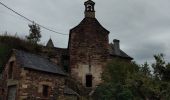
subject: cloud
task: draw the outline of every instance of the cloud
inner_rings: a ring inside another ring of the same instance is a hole
[[[145,61],[153,61],[153,54],[162,53],[166,54],[166,60],[170,62],[170,49],[169,45],[170,45],[169,39],[170,35],[170,9],[170,0],[94,0],[96,3],[96,16],[99,21],[104,27],[110,31],[109,38],[111,43],[114,38],[116,38],[120,40],[122,51],[123,49],[126,53],[135,58],[135,61],[141,63]],[[70,29],[75,26],[83,19],[84,15],[84,0],[62,0],[58,1],[54,0],[46,0],[42,2],[42,0],[3,0],[3,2],[20,13],[31,19],[32,19],[41,24],[45,26],[54,30],[68,34]],[[28,25],[30,23],[17,16],[0,5],[0,32],[8,31],[13,34],[17,33],[23,37],[28,34],[29,30]],[[60,35],[41,29],[42,35],[42,43],[45,44],[48,40],[51,37],[54,42],[55,46],[60,47],[67,47],[68,41],[68,36],[64,36]]]

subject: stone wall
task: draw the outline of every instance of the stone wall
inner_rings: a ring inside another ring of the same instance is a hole
[[[65,78],[64,76],[56,75],[44,72],[37,71],[29,69],[22,68],[19,63],[19,61],[16,61],[14,54],[9,60],[7,64],[6,65],[5,69],[3,73],[3,81],[4,79],[3,85],[5,92],[4,90],[4,95],[3,100],[5,100],[7,99],[7,95],[8,91],[7,91],[9,86],[14,86],[14,84],[17,88],[16,97],[17,100],[23,100],[30,97],[33,99],[33,98],[40,99],[47,99],[47,100],[55,96],[61,98],[58,100],[63,100],[64,96],[64,88]],[[8,79],[8,72],[9,66],[8,66],[11,61],[14,61],[13,70],[13,77],[12,79]],[[45,85],[49,86],[49,92],[47,97],[43,97],[42,92],[43,85]]]
[[[86,75],[91,74],[93,77],[92,84],[93,86],[91,87],[94,87],[100,83],[101,81],[101,75],[104,66],[107,61],[108,55],[109,54],[108,51],[108,31],[105,31],[99,24],[96,19],[91,19],[85,18],[76,28],[71,30],[70,33],[69,43],[69,47],[70,63],[71,77],[78,81],[84,86],[85,86],[86,82]]]
[[[9,59],[5,66],[2,76],[3,83],[2,81],[2,86],[4,90],[3,96],[3,100],[6,100],[7,99],[8,87],[9,86],[11,86],[18,85],[18,81],[20,78],[20,73],[21,71],[17,62],[16,61],[15,55],[13,53],[12,55]],[[10,62],[14,62],[13,66],[13,70],[12,77],[11,79],[7,78],[10,76],[8,74]],[[18,93],[19,92],[15,93],[18,94]]]
[[[53,97],[55,92],[57,92],[57,95],[61,96],[60,97],[64,95],[63,93],[64,91],[63,92],[64,86],[64,77],[62,76],[57,76],[52,74],[42,73],[44,72],[39,72],[31,70],[28,70],[22,69],[22,73],[21,74],[22,78],[21,78],[19,86],[20,92],[19,91],[20,99],[21,99],[25,98],[29,96],[31,95],[29,94],[33,94],[32,96],[39,99],[50,99],[48,98]],[[45,85],[49,86],[49,92],[48,97],[43,97],[42,93],[43,85]]]

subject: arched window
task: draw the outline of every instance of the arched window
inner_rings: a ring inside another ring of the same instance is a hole
[[[92,5],[87,5],[87,11],[92,11]]]

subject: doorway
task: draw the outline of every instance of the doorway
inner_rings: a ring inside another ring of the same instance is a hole
[[[92,75],[86,75],[86,87],[92,87]]]

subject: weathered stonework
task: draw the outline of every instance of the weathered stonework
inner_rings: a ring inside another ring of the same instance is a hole
[[[81,21],[79,25],[70,30],[69,42],[68,46],[69,56],[69,61],[70,73],[71,77],[77,81],[85,87],[86,87],[88,82],[87,81],[91,82],[91,78],[86,77],[89,75],[93,76],[92,77],[92,86],[90,87],[94,88],[102,82],[101,77],[102,72],[103,74],[104,68],[109,60],[113,60],[119,58],[122,60],[129,62],[133,59],[125,53],[119,48],[119,40],[114,39],[114,44],[110,45],[108,39],[109,31],[104,28],[98,21],[95,17],[95,12],[94,7],[95,3],[91,0],[89,0],[84,3],[85,7],[85,18]]]
[[[57,95],[63,96],[64,94],[63,95],[64,85],[64,78],[62,76],[58,76],[50,74],[46,74],[44,73],[31,70],[27,70],[23,69],[22,72],[26,73],[24,77],[23,75],[22,78],[20,82],[20,95],[26,97],[28,97],[29,94],[35,94],[33,95],[37,98],[44,99],[48,99],[54,95],[54,91],[56,91],[60,94]],[[50,91],[48,95],[50,96],[46,97],[43,97],[42,93],[43,85],[46,85],[50,87],[49,90]],[[54,89],[58,89],[58,91],[56,90]]]
[[[64,70],[67,72],[68,72],[69,63],[68,65],[69,62],[68,59],[69,61],[68,49],[64,48],[66,49],[62,48],[58,48],[54,47],[53,48],[45,47],[43,48],[42,49],[42,54],[40,55],[45,56],[49,59],[49,60],[53,62],[59,66]]]
[[[108,55],[108,37],[109,31],[103,28],[97,20],[98,19],[92,18],[84,18],[84,19],[79,25],[74,28],[70,30],[69,47],[70,63],[71,77],[80,82],[84,87],[86,83],[86,75],[91,74],[93,77],[92,83],[92,87],[94,87],[100,83],[101,81],[101,75],[103,68],[107,61]]]
[[[94,3],[92,0],[88,0],[85,4],[86,9],[85,10],[85,17],[79,25],[70,30],[68,48],[62,49],[64,48],[58,48],[54,47],[51,38],[46,47],[42,47],[42,51],[38,54],[42,56],[47,60],[54,63],[66,71],[70,76],[66,78],[66,83],[65,81],[65,77],[57,74],[52,74],[48,72],[43,72],[47,69],[48,71],[49,67],[48,66],[42,71],[34,70],[30,68],[26,67],[22,67],[22,64],[16,59],[15,54],[12,55],[6,65],[3,73],[2,84],[4,91],[3,95],[4,95],[2,100],[7,100],[8,86],[17,86],[16,93],[16,100],[26,100],[27,98],[31,98],[28,100],[33,100],[33,98],[40,100],[48,100],[54,96],[58,96],[58,100],[76,100],[80,96],[86,96],[92,93],[92,89],[93,89],[102,82],[101,76],[108,61],[112,60],[117,59],[124,61],[129,62],[133,59],[120,49],[119,44],[119,40],[114,40],[115,44],[109,44],[108,37],[109,33],[98,21],[95,17]],[[76,91],[78,93],[66,93],[64,98],[64,82],[70,88]],[[12,77],[11,79],[8,79],[9,63],[12,61],[14,61]],[[48,97],[44,97],[42,94],[43,89],[43,85],[49,86],[49,91]],[[35,62],[35,66],[40,61],[39,65],[48,65],[43,63],[42,59],[37,60],[38,59],[32,59],[33,61],[38,60]],[[90,76],[89,80],[93,81],[92,82],[91,86],[87,86],[87,82],[88,80],[87,76]],[[30,63],[25,62],[27,66]]]
[[[64,76],[53,74],[48,73],[34,70],[30,69],[22,68],[22,67],[19,62],[15,59],[15,55],[12,55],[5,67],[5,69],[3,73],[3,78],[4,82],[3,83],[3,87],[5,91],[4,92],[3,100],[7,100],[8,92],[8,87],[10,86],[14,86],[14,84],[17,88],[16,89],[16,100],[25,100],[31,97],[39,99],[45,99],[49,100],[50,98],[54,97],[54,93],[57,92],[58,98],[61,98],[58,100],[64,100],[64,84],[65,80]],[[14,63],[13,67],[13,71],[12,76],[14,76],[10,79],[8,79],[9,64],[12,60]],[[45,85],[49,86],[49,92],[47,97],[44,97],[42,94],[42,86]]]

